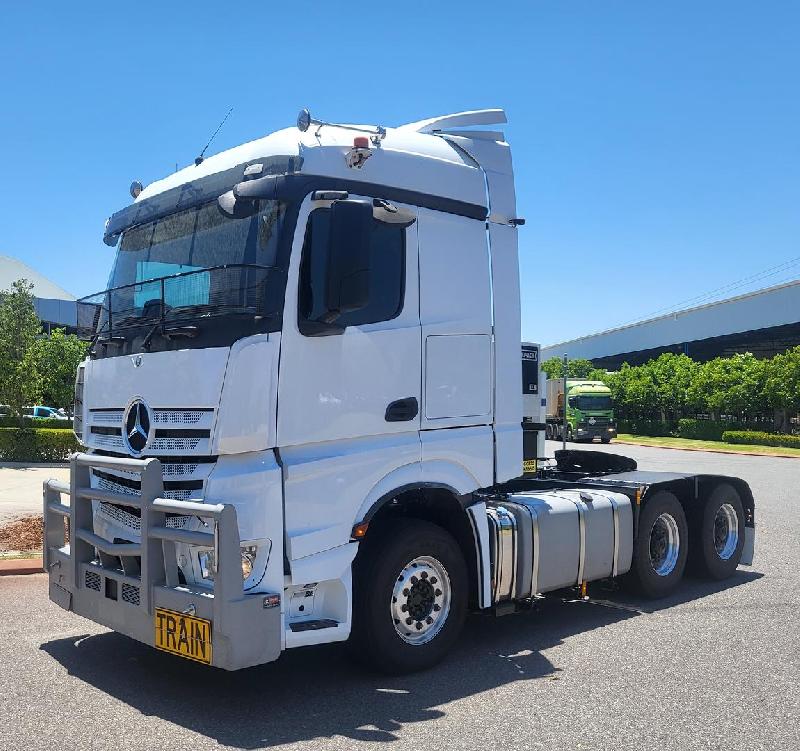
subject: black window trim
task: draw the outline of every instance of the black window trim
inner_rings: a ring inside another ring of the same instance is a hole
[[[318,211],[330,211],[330,207],[315,207],[308,212],[302,241],[298,280],[297,309],[297,323],[299,332],[304,336],[309,337],[344,334],[348,328],[357,328],[376,326],[399,318],[406,309],[406,295],[408,270],[407,255],[408,251],[407,236],[407,227],[402,228],[402,247],[401,251],[402,267],[400,285],[400,304],[394,315],[379,320],[344,326],[339,325],[335,322],[328,324],[311,321],[304,317],[300,309],[301,301],[300,289],[303,279],[306,258],[308,233],[312,215]]]

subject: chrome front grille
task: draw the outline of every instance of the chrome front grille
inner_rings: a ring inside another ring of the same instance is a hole
[[[211,433],[216,412],[211,408],[179,408],[151,407],[150,412],[150,431],[148,443],[141,452],[145,456],[164,454],[185,455],[192,454],[207,455],[211,453]],[[123,435],[126,431],[125,420],[125,409],[118,407],[100,407],[89,410],[87,423],[84,433],[84,440],[90,447],[129,453]]]
[[[182,462],[172,460],[162,464],[162,475],[164,482],[163,498],[175,500],[203,500],[206,481],[215,465],[213,461],[201,460]],[[132,497],[141,497],[140,474],[133,472],[118,470],[104,470],[93,468],[91,472],[91,481],[92,487]],[[138,533],[141,528],[140,513],[138,509],[118,504],[102,502],[97,505],[97,512],[110,521]],[[166,516],[166,527],[183,528],[191,522],[192,517],[183,515]]]
[[[202,439],[200,438],[174,438],[168,437],[162,438],[156,437],[150,444],[149,449],[156,452],[169,453],[191,451],[196,451]]]
[[[141,520],[140,516],[124,509],[123,507],[103,502],[99,504],[99,512],[112,521],[133,531],[139,533],[141,529]],[[192,517],[180,515],[167,516],[165,526],[172,528],[179,529],[187,527],[191,521]]]
[[[153,418],[153,422],[157,425],[186,426],[194,426],[199,424],[205,415],[210,413],[204,410],[155,410]]]

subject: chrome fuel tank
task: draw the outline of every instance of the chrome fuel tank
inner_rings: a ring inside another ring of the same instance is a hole
[[[502,501],[487,502],[492,566],[492,597],[494,602],[529,598],[533,595],[625,573],[630,569],[633,549],[633,515],[630,499],[622,494],[599,490],[559,490],[539,493],[513,493]]]

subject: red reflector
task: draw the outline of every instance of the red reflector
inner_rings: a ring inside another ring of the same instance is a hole
[[[369,148],[369,139],[365,136],[358,136],[354,138],[353,144],[354,148]]]

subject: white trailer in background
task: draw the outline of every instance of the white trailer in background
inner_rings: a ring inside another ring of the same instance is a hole
[[[395,128],[329,125],[301,113],[297,126],[228,150],[145,187],[134,186],[135,202],[108,219],[104,239],[117,249],[108,290],[79,302],[80,324],[92,339],[90,354],[79,369],[76,388],[76,432],[86,451],[72,457],[70,484],[45,484],[46,563],[51,599],[61,606],[157,648],[229,670],[264,663],[297,646],[348,640],[355,654],[388,671],[414,670],[436,663],[456,640],[469,609],[512,612],[546,592],[625,574],[650,597],[666,594],[679,584],[690,551],[700,570],[713,577],[725,577],[752,554],[754,502],[746,482],[717,476],[638,472],[630,459],[589,452],[563,452],[551,469],[530,463],[543,455],[541,398],[520,375],[520,299],[517,250],[518,219],[510,151],[502,133],[484,128],[506,121],[500,109],[453,114]],[[531,373],[531,348],[523,349],[523,372]]]

